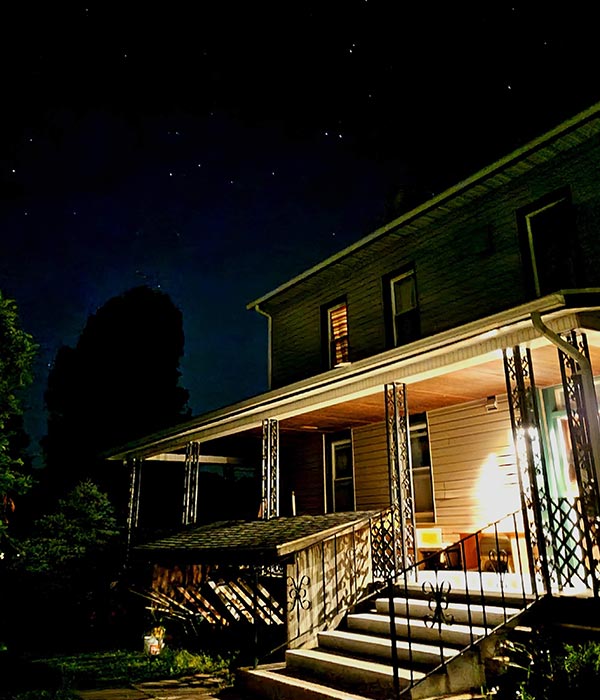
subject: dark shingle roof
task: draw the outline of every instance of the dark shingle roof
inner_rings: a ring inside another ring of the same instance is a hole
[[[134,549],[134,554],[157,561],[162,560],[201,563],[249,563],[265,561],[275,561],[286,555],[303,548],[313,539],[319,540],[334,534],[338,530],[366,521],[380,511],[359,511],[351,512],[274,518],[270,520],[239,521],[222,521],[191,528],[154,541],[138,545]]]

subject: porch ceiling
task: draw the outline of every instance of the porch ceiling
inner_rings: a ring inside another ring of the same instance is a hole
[[[260,434],[263,420],[277,418],[282,431],[331,431],[384,421],[383,387],[390,382],[402,381],[408,386],[407,395],[410,413],[417,413],[506,393],[501,349],[518,345],[530,347],[533,353],[536,384],[541,387],[560,384],[560,371],[556,349],[547,338],[549,334],[567,333],[572,329],[585,329],[593,366],[600,369],[600,288],[556,293],[434,335],[413,342],[320,374],[202,415],[186,423],[131,443],[106,454],[109,459],[141,458],[181,450],[191,441],[205,443],[242,434]]]
[[[506,394],[506,386],[502,359],[494,360],[407,385],[407,400],[410,413],[418,413],[485,398],[489,396]],[[383,388],[372,394],[288,418],[280,422],[280,429],[284,431],[316,431],[332,432],[379,422],[385,420],[385,407]],[[555,346],[549,343],[531,350],[536,387],[542,388],[561,384],[560,368]],[[592,367],[600,368],[600,334],[588,331],[588,341]]]

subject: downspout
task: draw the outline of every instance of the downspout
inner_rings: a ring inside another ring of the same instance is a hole
[[[587,412],[591,446],[596,483],[600,485],[600,426],[598,418],[598,410],[593,375],[591,365],[587,358],[569,343],[562,338],[543,323],[539,312],[531,312],[532,325],[553,344],[576,361],[581,369],[581,383],[586,412]]]
[[[272,387],[272,318],[270,314],[264,311],[257,304],[253,307],[257,312],[267,318],[268,324],[268,342],[267,363],[267,367],[268,389],[270,390]]]

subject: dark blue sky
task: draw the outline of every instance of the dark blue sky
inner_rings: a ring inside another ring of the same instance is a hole
[[[1,10],[2,103],[0,129],[0,289],[18,302],[23,324],[40,345],[35,384],[29,398],[28,424],[35,440],[44,430],[42,399],[48,367],[61,344],[74,344],[88,317],[109,298],[141,283],[160,286],[183,312],[186,343],[182,384],[189,389],[195,414],[237,400],[266,389],[266,321],[245,309],[245,304],[385,223],[391,197],[401,189],[415,202],[443,189],[599,99],[595,24],[575,2],[557,16],[532,4],[498,2],[446,7],[366,0],[310,2],[221,2],[216,3],[68,3],[19,6]]]

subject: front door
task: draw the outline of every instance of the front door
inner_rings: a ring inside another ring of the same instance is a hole
[[[351,436],[342,436],[329,439],[327,447],[327,512],[336,512],[351,511],[355,509],[354,486],[354,472],[352,442]]]

